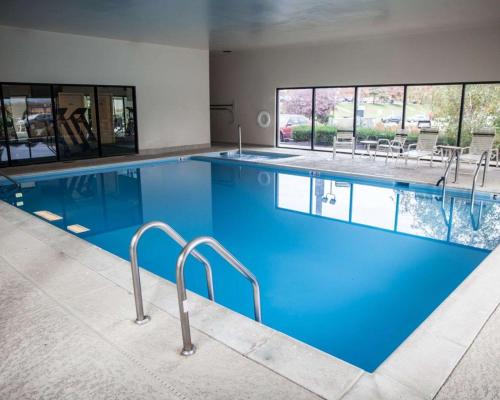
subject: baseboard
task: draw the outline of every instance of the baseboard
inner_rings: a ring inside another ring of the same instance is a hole
[[[178,152],[187,151],[210,148],[211,144],[209,143],[203,143],[201,144],[185,145],[150,149],[141,149],[139,152],[140,155],[150,155],[170,153]]]

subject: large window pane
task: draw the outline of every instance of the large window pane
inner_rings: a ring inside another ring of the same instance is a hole
[[[103,155],[110,155],[131,153],[135,152],[135,136],[134,103],[133,99],[132,88],[120,87],[98,87],[98,94],[99,116],[101,142]]]
[[[322,88],[316,89],[315,102],[315,125],[314,148],[324,150],[332,150],[333,139],[334,135],[338,129],[349,130],[353,130],[354,116],[354,94],[355,90],[352,86],[351,88]]]
[[[3,90],[6,121],[12,163],[25,163],[35,159],[39,161],[55,159],[56,155],[53,122],[51,93],[50,86],[46,85],[3,85],[2,90]]]
[[[415,142],[420,128],[438,128],[440,132],[438,140],[438,144],[456,145],[460,112],[460,106],[462,85],[427,85],[425,86],[407,86],[407,92],[405,126],[409,132],[408,143]]]
[[[471,141],[471,134],[472,132],[485,127],[496,127],[497,134],[496,139],[496,146],[500,145],[500,84],[476,84],[466,85],[464,97],[464,111],[462,125],[461,142],[461,146],[468,146]]]
[[[284,90],[279,90],[278,97],[279,106],[278,125],[278,144],[282,146],[302,148],[306,148],[310,149],[311,145],[312,129],[312,89],[286,89]]]
[[[384,138],[392,138],[397,129],[402,127],[402,122],[404,90],[403,86],[390,86],[385,87],[358,87],[356,125],[356,134],[358,142],[361,140]]]
[[[57,111],[57,121],[59,137],[59,148],[61,159],[71,159],[93,157],[99,156],[95,111],[94,86],[73,86],[61,85],[54,88]]]

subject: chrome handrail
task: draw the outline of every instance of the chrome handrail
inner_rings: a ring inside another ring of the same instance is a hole
[[[0,176],[4,177],[6,179],[16,186],[18,188],[20,188],[21,187],[19,183],[8,175],[2,172],[0,172]]]
[[[158,221],[153,221],[142,225],[135,233],[131,240],[129,248],[135,303],[137,317],[135,322],[138,324],[143,324],[149,321],[150,317],[144,315],[143,303],[137,254],[137,249],[139,241],[143,234],[150,229],[155,228],[162,230],[165,233],[183,248],[185,247],[187,243],[185,239],[176,232],[172,227],[165,223]],[[214,294],[212,270],[209,262],[201,255],[197,252],[193,250],[193,256],[204,265],[206,273],[208,296],[210,300],[214,301]]]
[[[483,176],[481,186],[484,186],[485,182],[486,172],[487,168],[489,151],[484,151],[481,155],[481,156],[476,168],[473,179],[471,193],[471,213],[473,212],[474,206],[474,201],[476,186],[477,177],[484,157],[485,160],[483,174]]]
[[[242,152],[242,132],[241,125],[238,125],[238,147],[239,155],[241,158]]]
[[[186,356],[194,354],[196,349],[192,342],[191,338],[189,318],[189,312],[185,285],[184,270],[186,260],[190,253],[194,252],[196,247],[202,244],[206,244],[214,250],[249,281],[251,282],[253,288],[254,310],[255,320],[262,323],[260,297],[260,290],[258,282],[255,276],[215,239],[211,237],[201,236],[190,241],[183,249],[179,255],[176,266],[176,275],[178,298],[183,344],[181,354]]]
[[[436,184],[436,186],[438,186],[442,183],[441,206],[444,209],[447,180],[450,168],[454,158],[456,163],[455,178],[454,182],[458,181],[457,180],[458,167],[459,157],[459,151],[460,150],[456,149],[451,152],[446,169],[443,176],[440,178]]]

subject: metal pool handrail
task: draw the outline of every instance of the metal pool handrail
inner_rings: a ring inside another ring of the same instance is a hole
[[[179,234],[168,224],[158,221],[154,221],[142,225],[135,233],[131,240],[129,249],[131,262],[131,268],[135,301],[136,313],[137,317],[135,322],[138,324],[142,324],[147,323],[150,319],[150,317],[144,315],[143,303],[137,254],[137,249],[139,241],[143,234],[150,229],[155,228],[159,229],[165,233],[183,248],[185,247],[187,243],[185,239]],[[192,253],[194,257],[204,265],[206,274],[208,294],[209,299],[213,301],[214,299],[214,294],[212,270],[209,261],[197,252],[193,251]]]
[[[15,180],[8,175],[2,172],[0,172],[0,176],[4,177],[6,179],[12,183],[18,188],[20,188],[20,184]]]
[[[474,206],[474,201],[476,185],[477,177],[484,157],[484,167],[482,181],[481,186],[484,186],[487,168],[487,164],[489,163],[488,157],[489,153],[489,151],[484,151],[481,155],[481,156],[476,168],[473,179],[471,193],[471,213],[473,212]]]
[[[458,181],[457,180],[458,169],[459,155],[459,149],[454,149],[451,153],[448,162],[448,164],[444,173],[444,175],[440,178],[436,184],[436,186],[439,186],[442,182],[442,184],[441,207],[444,208],[445,200],[445,195],[447,182],[449,171],[454,159],[456,163],[455,176],[454,182]]]
[[[190,241],[183,249],[179,255],[176,266],[176,275],[178,298],[183,344],[181,354],[187,356],[194,354],[196,349],[192,342],[191,337],[186,290],[185,286],[184,269],[186,260],[191,253],[194,252],[196,247],[203,244],[210,246],[214,250],[249,281],[251,282],[253,288],[254,310],[255,320],[262,323],[260,296],[260,290],[258,282],[253,273],[242,264],[214,238],[205,236],[201,236]]]

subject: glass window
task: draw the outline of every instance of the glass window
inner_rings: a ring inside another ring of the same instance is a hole
[[[4,105],[5,109],[6,123],[11,159],[13,163],[25,163],[35,159],[39,161],[56,159],[56,153],[52,109],[51,89],[49,85],[3,85]]]
[[[420,129],[430,127],[439,129],[438,144],[456,145],[457,141],[462,85],[428,85],[424,86],[407,86],[407,92],[405,126],[409,132],[408,143],[415,142]]]
[[[353,130],[354,120],[354,94],[355,90],[352,86],[351,88],[320,88],[316,89],[315,100],[315,124],[314,147],[316,149],[331,151],[333,142],[334,135],[338,129],[349,130]]]
[[[99,117],[101,143],[103,155],[114,155],[130,153],[135,153],[135,148],[136,136],[134,114],[134,106],[132,88],[122,87],[98,87],[98,95]]]
[[[308,213],[310,212],[310,191],[311,179],[307,177],[287,174],[277,173],[277,206],[284,209]]]
[[[356,133],[358,142],[362,140],[372,140],[382,138],[392,138],[397,129],[402,127],[402,121],[404,94],[404,86],[384,86],[382,87],[359,87],[357,98]]]
[[[471,141],[471,133],[485,127],[496,127],[496,146],[500,146],[500,84],[471,84],[465,86],[463,119],[462,123],[461,142],[461,146],[468,146]]]
[[[96,119],[95,112],[94,86],[79,86],[59,85],[54,87],[57,117],[59,151],[61,159],[71,159],[95,157],[99,156]]]
[[[289,147],[304,148],[311,149],[312,125],[312,89],[285,89],[278,92],[279,111],[278,120],[279,134],[278,141],[279,145]]]

